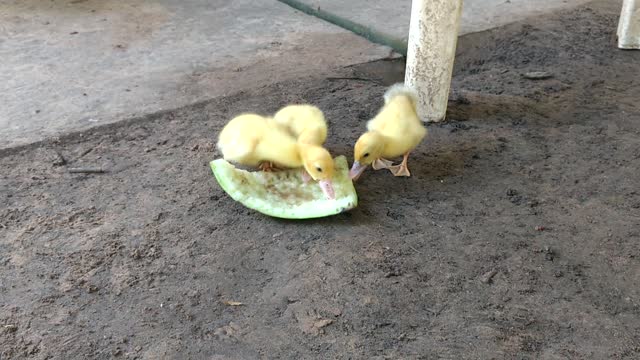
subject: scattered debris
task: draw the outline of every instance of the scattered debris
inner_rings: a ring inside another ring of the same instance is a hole
[[[408,247],[414,251],[419,254],[421,254],[421,252],[412,246],[410,244]]]
[[[335,320],[327,319],[319,319],[321,320],[317,320],[314,324],[314,327],[320,329],[325,327],[333,323],[334,321]]]
[[[493,277],[497,274],[497,270],[495,269],[493,269],[488,272],[484,274],[480,277],[480,281],[485,284],[488,284],[492,282]]]
[[[552,78],[553,76],[554,75],[549,72],[543,71],[536,71],[532,72],[528,72],[524,74],[523,75],[524,78],[532,80],[540,80]]]
[[[555,256],[555,255],[553,251],[549,246],[545,246],[543,250],[544,250],[545,255],[544,256],[545,260],[549,261],[553,261]]]
[[[524,199],[523,200],[523,196],[519,195],[518,191],[517,191],[514,189],[509,189],[506,194],[509,198],[509,201],[514,204],[517,205],[521,205]]]
[[[70,173],[105,173],[106,171],[105,169],[99,168],[69,168],[68,171]]]
[[[546,228],[543,226],[536,226],[535,229],[537,231],[544,231]]]
[[[240,306],[244,305],[244,303],[235,301],[223,301],[224,304],[230,306]]]
[[[213,334],[218,337],[222,339],[227,339],[227,340],[231,339],[240,332],[240,327],[236,324],[234,322],[230,322],[229,324],[221,327],[214,330]]]
[[[52,163],[53,166],[62,166],[67,164],[67,161],[59,151],[54,150],[54,159]]]
[[[402,276],[402,272],[398,269],[393,269],[392,271],[388,272],[383,276],[386,278]]]
[[[216,147],[214,143],[210,141],[202,141],[193,145],[190,149],[192,151],[200,151],[211,152],[215,151]]]
[[[3,328],[5,332],[10,333],[16,332],[18,328],[16,327],[18,326],[11,324],[7,324],[9,325],[4,325],[4,327]]]
[[[95,148],[92,147],[88,148],[81,153],[80,154],[76,159],[77,160],[83,157],[93,151],[93,149]]]
[[[137,260],[142,258],[142,255],[140,249],[137,248],[133,250],[130,255],[132,258]]]
[[[376,83],[377,84],[381,84],[381,79],[374,79],[359,77],[327,77],[326,79],[330,81],[343,80],[363,81]]]

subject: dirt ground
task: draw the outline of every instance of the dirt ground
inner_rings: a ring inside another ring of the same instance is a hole
[[[384,61],[336,71],[331,78],[312,76],[157,115],[0,153],[0,359],[71,359],[95,358],[184,359],[329,359],[640,359],[640,108],[640,53],[616,50],[615,38],[618,4],[594,4],[544,20],[536,20],[461,38],[447,123],[429,125],[430,134],[410,160],[411,178],[395,178],[388,173],[368,171],[357,184],[361,205],[349,213],[313,221],[283,221],[262,216],[232,201],[216,183],[206,163],[219,155],[214,148],[214,138],[226,120],[243,111],[272,113],[287,102],[311,102],[322,107],[331,124],[328,148],[335,154],[352,154],[352,144],[381,104],[384,86],[402,78],[400,62]],[[70,174],[68,167],[100,166],[109,171],[103,174]],[[534,71],[548,71],[552,77],[534,81],[522,75]]]

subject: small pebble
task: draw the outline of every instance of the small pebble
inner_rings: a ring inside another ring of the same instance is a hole
[[[487,284],[491,282],[493,278],[497,273],[497,270],[493,269],[486,273],[481,276],[480,279],[481,282]]]
[[[543,71],[533,71],[535,72],[530,72],[523,74],[523,77],[533,80],[538,80],[547,79],[553,77],[553,76],[554,75],[549,72]]]

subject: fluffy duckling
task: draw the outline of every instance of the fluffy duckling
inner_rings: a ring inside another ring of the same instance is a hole
[[[356,181],[369,164],[376,170],[385,168],[390,170],[395,176],[411,176],[406,162],[410,153],[423,139],[427,135],[427,130],[417,116],[416,105],[417,97],[414,91],[402,84],[396,84],[388,89],[384,96],[385,104],[376,117],[367,123],[367,131],[357,141],[354,148],[354,162],[350,172],[350,177]],[[393,158],[403,155],[402,164],[394,166],[387,158]]]
[[[327,137],[327,125],[323,113],[317,106],[302,104],[300,105],[290,105],[283,108],[274,115],[273,120],[278,124],[286,128],[297,138],[299,142],[307,144],[319,145],[323,145]]]
[[[223,129],[219,135],[217,146],[221,151],[225,160],[248,166],[257,167],[266,162],[271,163],[278,167],[295,168],[303,167],[311,178],[317,181],[326,197],[330,199],[335,199],[335,193],[333,188],[332,179],[335,171],[333,159],[327,150],[317,145],[300,143],[281,127],[273,125],[272,120],[256,114],[242,114],[231,120]]]

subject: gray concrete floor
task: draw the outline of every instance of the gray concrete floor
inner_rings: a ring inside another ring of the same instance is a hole
[[[381,58],[389,55],[390,49],[369,42],[345,30],[299,12],[276,1],[224,0],[152,0],[148,1],[82,0],[52,1],[21,0],[17,1],[0,1],[0,138],[0,148],[24,144],[65,133],[176,107],[305,74]]]
[[[461,35],[490,29],[501,26],[533,16],[538,16],[559,10],[578,6],[593,0],[463,0],[463,11],[460,31]],[[349,1],[337,0],[296,0],[302,3],[315,7],[362,25],[373,28],[378,31],[398,39],[406,39],[408,35],[411,6],[411,0],[353,0]]]
[[[277,1],[223,0],[151,0],[147,1],[83,0],[0,0],[0,142],[0,148],[25,144],[66,133],[172,108],[289,78],[388,57],[390,48],[373,44],[345,30],[297,11]],[[579,4],[586,0],[465,0],[463,32],[476,31],[503,24],[527,16]],[[410,1],[368,0],[303,0],[385,32],[405,37],[408,25]]]

